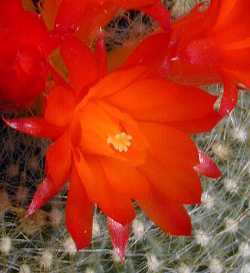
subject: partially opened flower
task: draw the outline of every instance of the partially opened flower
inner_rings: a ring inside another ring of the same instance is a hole
[[[239,1],[223,0],[219,1],[213,0],[207,8],[205,4],[199,4],[189,13],[183,17],[173,22],[171,36],[165,34],[165,43],[163,39],[164,33],[155,33],[146,38],[144,42],[139,45],[139,52],[130,57],[129,64],[143,63],[140,53],[144,50],[147,63],[151,65],[157,61],[162,64],[157,66],[170,79],[176,82],[186,84],[200,86],[200,85],[216,83],[224,83],[224,94],[220,108],[220,112],[222,116],[229,113],[234,107],[237,101],[237,85],[245,86],[250,88],[250,82],[248,74],[250,73],[250,45],[249,41],[250,31],[250,25],[247,13],[250,7],[249,1]],[[152,47],[156,47],[159,54],[153,54]],[[117,54],[124,54],[121,49]],[[135,46],[131,44],[131,49]],[[165,57],[164,54],[164,46],[165,48]]]
[[[222,103],[221,112],[230,112],[237,102],[237,85],[242,84],[250,89],[250,83],[248,74],[250,73],[250,45],[249,41],[250,33],[250,24],[247,13],[250,7],[249,1],[240,1],[222,0],[220,1],[212,0],[210,6],[206,9],[200,5],[197,6],[187,15],[173,24],[173,32],[169,51],[170,65],[168,74],[170,78],[180,82],[197,85],[224,82],[225,84],[225,93]]]
[[[0,83],[0,109],[6,109],[26,105],[32,102],[44,89],[48,73],[48,68],[46,58],[52,49],[53,43],[44,24],[37,14],[24,10],[22,4],[22,0],[3,0],[0,4]]]
[[[129,225],[136,215],[131,201],[136,202],[151,219],[166,232],[175,235],[191,235],[191,224],[189,216],[184,207],[185,204],[199,204],[201,197],[201,186],[197,172],[217,177],[220,173],[207,157],[200,152],[190,138],[190,134],[207,130],[213,127],[220,117],[212,108],[216,98],[194,87],[187,87],[169,82],[149,72],[147,67],[137,66],[118,70],[105,76],[105,57],[103,41],[97,42],[97,50],[95,54],[77,40],[71,39],[64,41],[61,47],[61,54],[68,69],[68,85],[56,85],[49,95],[43,117],[5,121],[12,127],[29,134],[53,139],[54,143],[49,146],[46,157],[46,177],[40,185],[28,210],[28,214],[32,214],[46,202],[59,192],[65,183],[69,180],[68,197],[66,211],[66,224],[79,249],[90,244],[91,238],[93,206],[97,205],[108,217],[110,232],[119,254],[123,260],[129,232]]]
[[[59,37],[64,36],[70,33],[76,33],[79,38],[88,44],[92,42],[97,36],[101,27],[103,27],[115,17],[121,10],[136,9],[142,10],[150,15],[153,15],[161,24],[164,29],[168,30],[170,27],[170,23],[169,14],[166,8],[161,4],[159,0],[141,0],[137,1],[133,0],[84,0],[86,1],[78,0],[45,0],[41,11],[44,19],[49,28],[59,35]]]

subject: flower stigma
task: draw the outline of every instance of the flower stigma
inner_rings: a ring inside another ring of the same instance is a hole
[[[108,136],[107,140],[107,144],[112,145],[112,146],[116,151],[121,152],[128,152],[129,147],[132,145],[132,139],[133,139],[131,135],[125,133],[124,131],[113,136]]]

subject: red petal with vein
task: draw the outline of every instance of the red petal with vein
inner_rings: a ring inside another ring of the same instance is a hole
[[[152,191],[152,195],[150,198],[143,200],[139,200],[138,203],[142,210],[147,214],[150,219],[164,231],[172,235],[177,235],[190,236],[192,232],[192,227],[190,218],[185,208],[181,204],[169,202],[169,200],[163,198],[156,193]]]
[[[153,5],[143,9],[142,10],[157,21],[163,29],[167,32],[169,32],[171,29],[171,17],[169,12],[165,6],[159,2]]]
[[[228,80],[227,79],[224,83],[224,91],[220,107],[219,112],[219,114],[223,117],[229,115],[231,112],[235,107],[237,103],[238,96],[238,92],[236,84]]]
[[[30,205],[27,211],[27,216],[29,216],[33,214],[40,208],[56,195],[60,190],[63,185],[57,185],[48,177],[46,177],[43,181],[38,187]]]
[[[49,123],[43,118],[33,117],[35,118],[29,118],[11,119],[7,119],[3,118],[4,122],[9,126],[14,129],[21,132],[34,136],[46,138],[55,139],[61,135],[62,133],[62,129],[53,125]]]
[[[92,233],[92,228],[93,216],[92,205],[90,201],[87,196],[86,192],[82,183],[75,169],[73,169],[69,185],[67,201],[66,210],[66,225],[69,232],[76,243],[77,249],[81,249],[87,247],[91,243]]]
[[[85,87],[94,82],[98,79],[98,69],[96,60],[94,55],[87,46],[79,40],[73,38],[71,39],[67,39],[62,45],[60,50],[64,61],[68,69],[68,78],[69,82],[72,87],[78,94],[81,90]]]
[[[137,120],[165,123],[178,123],[183,125],[187,122],[195,122],[205,118],[212,113],[214,113],[213,107],[217,97],[211,95],[197,88],[189,86],[179,85],[167,80],[152,77],[147,79],[141,77],[141,78],[128,86],[121,89],[107,97],[108,102],[114,106],[125,111]],[[116,81],[127,75],[125,70],[118,76]],[[112,84],[110,81],[105,87],[111,89]],[[115,79],[116,72],[111,74]],[[139,101],[141,103],[130,103]]]
[[[130,234],[130,225],[122,225],[114,220],[108,217],[107,219],[109,231],[111,238],[113,247],[120,259],[123,264],[125,260],[126,247],[127,248],[129,236]]]
[[[196,165],[194,168],[197,172],[208,177],[214,178],[216,179],[220,177],[221,177],[222,174],[220,170],[214,161],[206,154],[203,151],[199,150],[198,149],[199,155],[200,164]]]

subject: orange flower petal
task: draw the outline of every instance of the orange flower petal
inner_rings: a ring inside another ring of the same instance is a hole
[[[133,84],[108,97],[106,100],[113,105],[129,113],[133,117],[138,120],[144,121],[167,122],[185,121],[199,119],[203,118],[212,112],[216,97],[204,92],[198,88],[178,85],[162,79],[153,78],[149,79],[139,80]],[[141,102],[139,103],[133,103],[135,102]],[[190,107],[191,104],[194,107]]]
[[[155,158],[163,163],[169,164],[169,161],[175,160],[176,163],[179,158],[180,162],[188,158],[188,161],[184,163],[186,166],[191,168],[199,162],[198,152],[196,146],[191,139],[187,134],[173,128],[164,125],[152,123],[140,122],[139,127],[142,132],[145,136],[149,144],[149,149],[151,153]],[[179,157],[183,157],[180,160]]]
[[[75,38],[65,39],[60,48],[60,51],[64,61],[68,69],[68,79],[71,86],[76,93],[77,94],[85,87],[93,83],[97,80],[98,76],[98,68],[95,56],[85,44]]]
[[[135,216],[135,212],[132,206],[131,201],[124,195],[118,193],[113,189],[109,183],[99,162],[98,161],[98,157],[90,156],[86,156],[86,161],[82,154],[79,150],[76,150],[74,154],[74,160],[76,168],[84,186],[89,197],[92,202],[97,204],[106,215],[123,225],[129,223],[133,220]]]
[[[147,178],[150,182],[154,188],[171,201],[186,204],[201,204],[201,186],[199,178],[197,174],[194,170],[190,169],[186,169],[178,164],[175,164],[174,158],[170,165],[166,165],[152,157],[149,156],[147,162],[144,166],[138,168]]]
[[[107,143],[107,139],[109,135],[113,135],[117,134],[120,130],[119,124],[114,120],[104,111],[93,102],[87,104],[79,114],[78,120],[80,121],[82,133],[83,131],[81,142],[81,146],[83,150],[89,153],[98,154],[111,155],[115,153],[111,147]]]
[[[173,129],[173,128],[157,124],[149,123],[140,123],[140,127],[149,142],[149,155],[146,162],[142,167],[138,167],[156,189],[164,195],[170,200],[185,203],[200,203],[201,193],[201,185],[197,174],[194,170],[193,167],[198,164],[198,153],[196,147],[188,136],[180,131]]]
[[[165,199],[152,192],[152,196],[149,198],[138,202],[143,211],[147,214],[150,219],[164,231],[172,235],[179,235],[190,236],[192,231],[191,221],[189,215],[181,204],[175,203]]]
[[[46,104],[44,116],[48,123],[54,124],[55,125],[59,127],[63,127],[67,125],[72,119],[73,112],[75,108],[76,104],[76,100],[71,90],[61,86],[56,86],[50,93],[47,99],[47,104]]]
[[[88,97],[98,99],[109,96],[118,92],[119,91],[124,89],[131,85],[131,84],[135,82],[147,72],[147,68],[140,66],[138,66],[131,69],[119,70],[115,72],[108,75],[91,88]]]
[[[141,132],[136,121],[128,115],[127,114],[122,112],[118,109],[115,107],[104,102],[101,101],[97,103],[99,107],[100,107],[109,115],[114,119],[116,119],[119,121],[120,125],[124,130],[126,133],[132,137],[131,141],[131,145],[126,153],[120,155],[116,153],[116,158],[121,159],[126,161],[131,165],[136,166],[141,164],[145,162],[147,154],[148,144],[146,139],[142,133]]]
[[[214,111],[210,113],[202,118],[178,122],[172,122],[168,123],[168,125],[182,131],[189,133],[199,133],[211,131],[218,123],[220,120],[221,122],[222,117],[220,113]]]
[[[92,222],[93,216],[92,205],[88,198],[88,197],[81,181],[75,169],[73,168],[69,185],[67,200],[66,209],[66,225],[68,230],[75,242],[78,249],[81,249],[88,246],[91,242],[92,236]]]
[[[146,178],[134,167],[132,167],[125,163],[116,159],[112,159],[104,157],[100,159],[100,161],[103,168],[108,181],[115,190],[121,194],[125,194],[132,199],[145,198],[149,195],[150,191],[150,186]]]
[[[69,133],[66,131],[63,135],[50,145],[47,151],[46,156],[46,164],[45,166],[46,170],[46,175],[52,179],[56,185],[60,184],[60,185],[64,183],[68,177],[70,173],[71,165],[71,148],[69,140]]]
[[[117,109],[110,106],[104,103],[99,103],[89,102],[81,111],[80,109],[78,114],[81,124],[82,132],[82,137],[80,145],[83,151],[93,154],[103,155],[123,160],[134,166],[141,164],[145,161],[147,145],[146,147],[145,139],[140,132],[136,123],[127,115],[122,113]],[[125,133],[132,137],[131,145],[126,152],[120,152],[107,142],[109,138],[121,133]]]

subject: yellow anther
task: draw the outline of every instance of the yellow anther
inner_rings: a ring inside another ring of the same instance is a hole
[[[133,139],[131,135],[126,134],[124,131],[113,136],[108,136],[107,140],[107,144],[112,145],[112,146],[116,151],[121,152],[127,152],[129,148],[132,144],[132,139]]]

